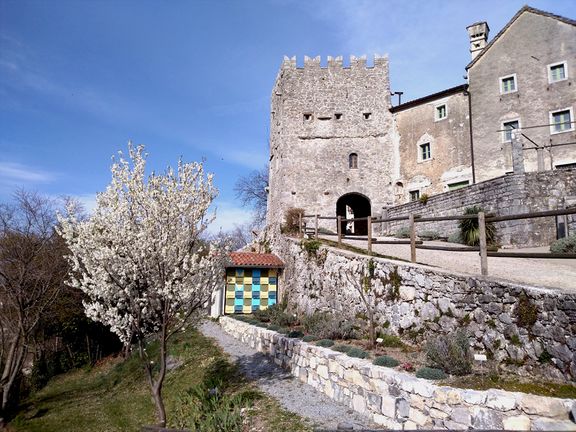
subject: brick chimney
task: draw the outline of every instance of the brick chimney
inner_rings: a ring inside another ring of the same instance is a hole
[[[479,22],[471,25],[466,28],[468,32],[470,41],[470,51],[472,60],[474,60],[482,51],[485,47],[487,43],[489,32],[489,27],[487,22]]]

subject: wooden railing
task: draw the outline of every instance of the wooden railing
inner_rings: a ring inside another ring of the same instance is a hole
[[[501,216],[487,216],[483,211],[473,215],[462,215],[431,217],[424,217],[414,214],[406,216],[387,218],[364,217],[347,219],[340,216],[333,217],[307,214],[299,215],[299,232],[304,235],[304,219],[314,219],[314,238],[319,239],[319,220],[336,220],[338,242],[340,246],[344,237],[342,230],[342,223],[350,222],[363,221],[367,222],[367,251],[372,254],[372,244],[410,244],[410,250],[411,262],[416,263],[416,248],[458,252],[467,251],[478,251],[480,256],[481,275],[488,276],[488,256],[492,257],[559,258],[576,258],[576,253],[530,253],[489,251],[486,234],[486,223],[509,221],[510,220],[528,219],[576,214],[576,207],[565,209],[534,212]],[[416,223],[458,220],[466,219],[477,219],[479,228],[479,247],[451,247],[431,245],[424,246],[421,241],[416,240]],[[387,240],[383,241],[373,239],[372,224],[407,220],[409,223],[410,241]],[[363,239],[362,235],[355,238]]]

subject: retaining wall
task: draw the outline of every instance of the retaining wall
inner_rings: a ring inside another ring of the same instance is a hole
[[[550,171],[519,174],[512,174],[475,184],[462,189],[431,196],[425,204],[417,201],[385,209],[382,217],[398,217],[407,216],[412,213],[430,217],[461,215],[466,207],[477,205],[481,207],[487,212],[500,216],[541,211],[561,209],[576,204],[576,169]],[[534,219],[516,220],[495,223],[500,243],[504,245],[535,246],[547,246],[556,239],[556,224],[554,216]],[[445,236],[457,231],[457,221],[441,221],[435,222],[417,223],[417,231],[434,230]],[[406,220],[375,225],[379,234],[392,233],[409,224]],[[573,215],[568,217],[572,234],[576,232],[576,219]]]
[[[522,285],[490,277],[464,275],[422,265],[371,257],[324,246],[314,253],[309,253],[298,240],[275,234],[271,242],[271,248],[285,263],[283,278],[280,283],[280,295],[298,314],[309,314],[319,311],[333,312],[361,323],[366,314],[365,306],[351,281],[358,280],[372,268],[371,288],[366,294],[374,308],[379,330],[398,335],[419,345],[432,337],[461,328],[467,331],[472,349],[478,353],[484,353],[503,368],[525,376],[540,376],[561,380],[576,380],[576,294]]]
[[[373,365],[367,360],[351,358],[341,353],[283,336],[273,331],[253,326],[228,317],[220,317],[220,323],[225,331],[253,348],[271,356],[277,364],[288,370],[301,381],[312,386],[329,397],[369,417],[376,423],[391,429],[449,429],[566,430],[576,430],[576,425],[569,418],[570,411],[574,406],[575,401],[494,390],[482,391],[467,390],[435,385],[430,381],[388,368]]]

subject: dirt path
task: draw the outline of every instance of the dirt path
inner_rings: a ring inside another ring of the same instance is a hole
[[[239,365],[242,371],[250,380],[254,380],[261,390],[277,400],[287,410],[311,420],[316,428],[323,430],[353,430],[344,428],[349,426],[355,430],[382,430],[349,408],[330,399],[310,386],[299,381],[289,373],[277,366],[266,356],[247,346],[224,332],[219,325],[212,322],[205,322],[201,327],[202,333],[206,336],[214,339]]]
[[[488,268],[489,276],[532,286],[560,289],[570,292],[576,292],[576,259],[548,259],[488,257]],[[480,275],[480,260],[478,252],[459,252],[428,250],[416,249],[417,262],[465,274],[474,275]],[[396,245],[378,244],[373,246],[373,251],[383,255],[391,256],[410,261],[410,245]],[[366,249],[367,245],[365,240],[344,239],[345,243],[361,248]],[[522,252],[549,252],[548,248],[543,247],[518,250]],[[427,246],[436,244],[446,246],[446,242],[426,242]],[[332,236],[325,238],[333,241],[336,239]]]

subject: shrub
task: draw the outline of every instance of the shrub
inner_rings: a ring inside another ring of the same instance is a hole
[[[346,353],[352,349],[353,347],[349,345],[337,344],[332,347],[332,349],[339,352]]]
[[[530,328],[536,323],[538,315],[538,309],[536,305],[526,294],[527,293],[523,292],[519,296],[518,303],[515,309],[515,313],[518,325],[525,328]]]
[[[294,316],[290,314],[285,311],[286,306],[283,304],[277,304],[270,306],[264,310],[258,310],[254,312],[254,317],[263,322],[270,322],[270,323],[281,327],[285,327],[290,326],[296,324],[297,320]]]
[[[464,240],[462,239],[461,232],[459,231],[455,231],[449,235],[447,241],[451,243],[453,243],[464,244]]]
[[[256,322],[255,326],[265,328],[269,327],[268,326],[267,324],[259,321],[257,322]]]
[[[425,230],[418,234],[420,238],[427,240],[436,240],[440,238],[440,234],[436,231],[429,230]]]
[[[310,342],[318,340],[318,337],[314,335],[306,335],[301,339],[305,342]]]
[[[427,359],[430,364],[430,366],[440,368],[449,373],[455,375],[465,375],[470,373],[472,368],[472,355],[469,346],[469,342],[465,332],[458,330],[449,334],[439,336],[431,341],[427,345]]]
[[[346,354],[350,357],[359,358],[363,359],[367,357],[368,357],[368,353],[360,348],[353,347],[347,351]]]
[[[438,380],[447,378],[447,374],[442,370],[440,369],[427,367],[423,367],[416,372],[416,377],[421,378],[432,380]]]
[[[410,238],[410,231],[409,227],[402,227],[395,233],[395,237],[400,238]]]
[[[321,242],[317,240],[302,240],[301,244],[302,248],[306,251],[309,257],[316,256],[317,253],[321,245]]]
[[[285,224],[281,227],[283,233],[288,234],[295,234],[299,233],[299,224],[300,216],[304,216],[304,210],[300,208],[288,208],[285,213]]]
[[[331,347],[334,345],[334,341],[330,339],[323,339],[316,342],[317,347],[318,346],[323,347]]]
[[[399,337],[395,335],[385,334],[383,335],[379,335],[382,340],[380,344],[381,346],[395,348],[401,348],[405,346],[405,345]]]
[[[270,322],[271,320],[271,315],[272,313],[270,309],[274,307],[274,306],[269,307],[271,308],[263,309],[259,309],[253,312],[254,318],[257,319],[262,322]]]
[[[268,329],[274,331],[278,331],[281,327],[277,325],[273,324],[269,324],[271,325],[268,325]]]
[[[419,201],[421,204],[426,205],[429,199],[429,196],[425,193],[420,196]]]
[[[281,328],[277,328],[279,329],[275,331],[279,332],[278,333],[286,335],[287,334],[290,332],[290,329],[283,327],[279,327]]]
[[[399,365],[399,361],[390,356],[384,355],[385,356],[380,356],[374,359],[373,364],[380,366],[389,367],[395,367]]]
[[[301,338],[305,335],[300,331],[296,330],[294,330],[287,333],[287,337],[292,338]]]
[[[553,253],[576,253],[576,233],[569,236],[555,241],[550,247],[550,251]]]
[[[302,318],[301,323],[307,333],[313,334],[322,339],[351,339],[355,337],[354,327],[354,323],[350,320],[345,319],[344,317],[325,312],[316,312]]]
[[[480,240],[478,219],[464,219],[459,221],[459,225],[461,236],[465,244],[472,246],[478,246]],[[493,223],[485,223],[486,233],[486,238],[487,244],[492,245],[496,243],[496,229]],[[474,215],[484,211],[480,206],[476,206],[465,208],[464,215]]]

